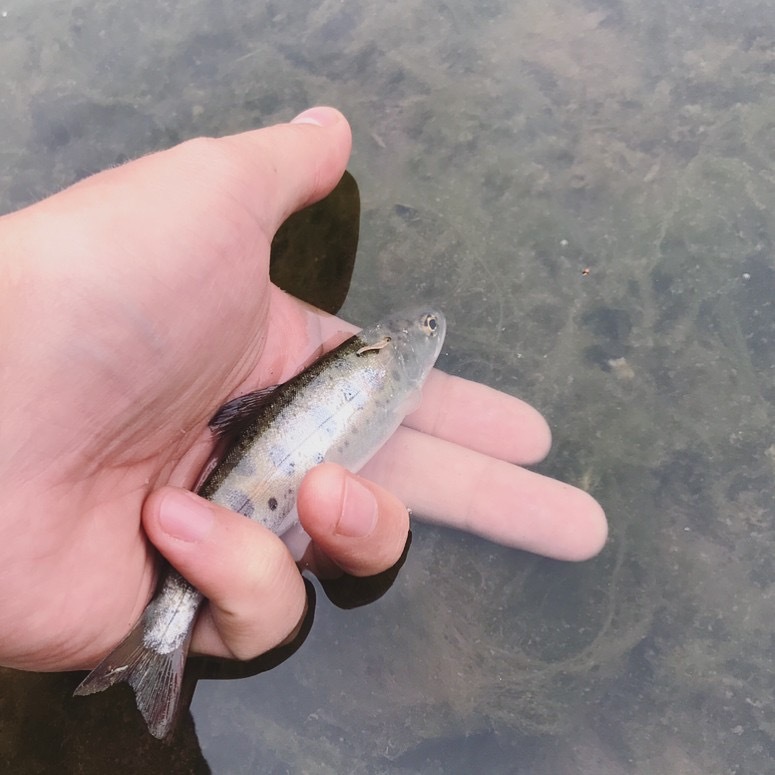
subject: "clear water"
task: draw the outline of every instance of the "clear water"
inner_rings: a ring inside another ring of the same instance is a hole
[[[606,507],[612,538],[600,558],[577,566],[548,561],[436,528],[417,526],[409,558],[391,591],[371,606],[345,612],[319,594],[315,623],[301,651],[273,671],[238,681],[200,681],[184,731],[171,748],[146,738],[124,692],[77,701],[68,698],[76,677],[0,673],[0,765],[10,772],[102,772],[357,773],[765,773],[775,758],[774,542],[775,258],[775,6],[755,0],[403,0],[385,3],[107,0],[6,0],[0,7],[0,211],[19,207],[98,169],[199,134],[224,134],[287,119],[312,103],[334,103],[352,120],[355,148],[350,169],[359,184],[362,214],[359,254],[344,315],[359,323],[413,298],[434,298],[451,319],[442,367],[526,398],[546,413],[556,433],[553,453],[541,470],[589,489]]]

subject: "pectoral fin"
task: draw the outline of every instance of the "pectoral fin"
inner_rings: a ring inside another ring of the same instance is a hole
[[[219,437],[232,437],[237,435],[263,411],[280,386],[274,385],[254,391],[230,400],[219,408],[208,424],[212,432]]]

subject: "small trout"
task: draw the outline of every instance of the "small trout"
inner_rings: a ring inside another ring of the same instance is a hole
[[[210,427],[228,452],[206,465],[195,488],[202,497],[258,521],[284,539],[295,559],[300,559],[309,540],[297,520],[296,497],[302,479],[312,467],[329,460],[357,472],[396,430],[407,413],[417,406],[420,390],[439,354],[445,335],[445,317],[437,310],[417,309],[394,315],[362,330],[281,386],[246,394],[223,405],[210,422]],[[154,737],[163,738],[171,732],[177,713],[184,669],[195,620],[204,598],[202,594],[168,565],[155,595],[130,633],[77,687],[75,695],[93,694],[122,681],[133,687],[137,705]]]

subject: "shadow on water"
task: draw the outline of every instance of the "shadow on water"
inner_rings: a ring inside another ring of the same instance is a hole
[[[290,216],[278,231],[272,243],[270,266],[270,276],[273,282],[288,293],[332,314],[337,313],[344,303],[349,289],[357,252],[360,218],[360,198],[357,184],[350,172],[346,172],[335,189],[324,199]]]
[[[72,673],[45,675],[3,670],[0,676],[2,684],[0,747],[0,771],[8,773],[40,774],[57,773],[95,775],[107,773],[166,772],[176,775],[209,773],[210,769],[204,761],[190,715],[183,718],[171,743],[160,742],[149,735],[135,705],[131,689],[123,685],[110,692],[95,695],[90,703],[80,702],[71,694],[83,675]]]

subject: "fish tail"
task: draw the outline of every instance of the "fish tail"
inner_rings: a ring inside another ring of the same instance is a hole
[[[177,647],[163,653],[145,644],[144,637],[149,613],[147,609],[142,618],[125,639],[93,669],[74,691],[74,695],[81,696],[97,693],[121,682],[127,682],[134,691],[137,708],[141,713],[151,734],[161,740],[172,731],[176,718],[180,698],[183,675],[190,638],[186,637]]]

